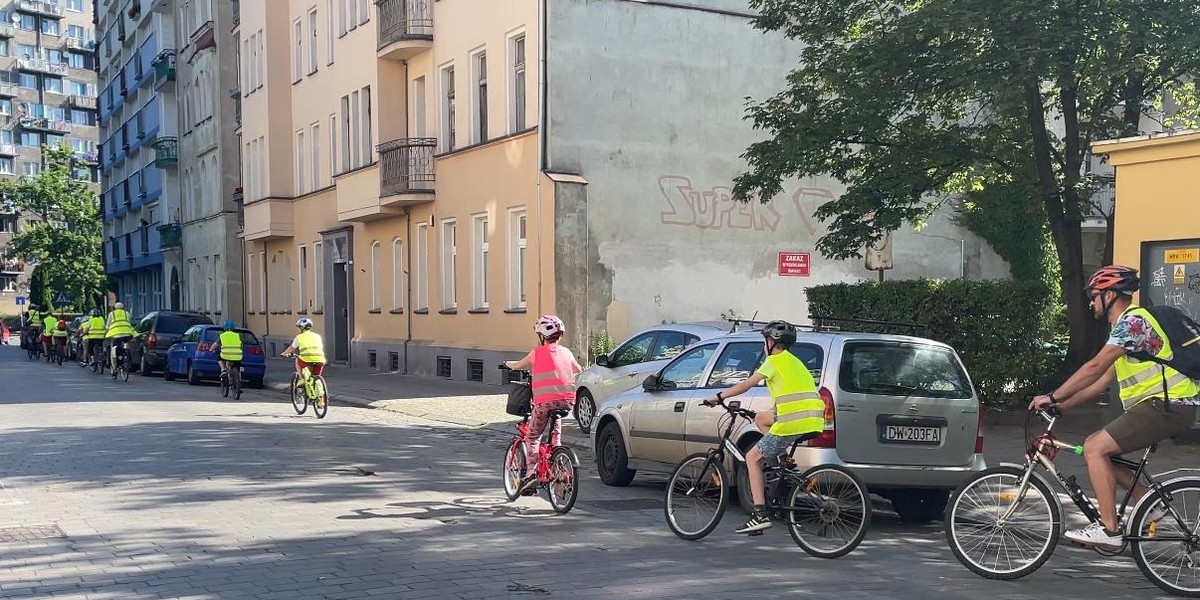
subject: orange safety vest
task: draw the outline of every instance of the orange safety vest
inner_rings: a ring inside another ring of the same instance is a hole
[[[537,404],[566,400],[571,401],[575,399],[576,391],[572,366],[569,353],[565,351],[552,352],[551,348],[558,350],[558,345],[539,345],[533,352],[533,362],[531,371],[533,402]]]

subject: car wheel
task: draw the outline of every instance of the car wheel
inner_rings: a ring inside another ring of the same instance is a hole
[[[599,435],[597,447],[597,464],[599,477],[605,485],[620,487],[628,486],[634,478],[636,471],[628,468],[628,456],[618,425],[614,422],[606,425]]]
[[[139,372],[142,376],[146,377],[151,375],[153,371],[149,365],[145,354],[143,353],[140,359],[139,364]]]
[[[890,493],[889,497],[895,510],[903,522],[915,524],[923,524],[943,518],[950,491],[942,489],[907,489],[905,490],[895,490]]]
[[[200,379],[198,375],[195,371],[192,364],[189,361],[187,369],[187,381],[189,385],[200,385]]]
[[[589,434],[595,417],[596,409],[595,402],[590,392],[586,390],[579,390],[574,410],[574,417],[581,432],[585,434]]]

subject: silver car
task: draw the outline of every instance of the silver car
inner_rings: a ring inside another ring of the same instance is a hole
[[[640,385],[646,374],[656,372],[693,343],[728,333],[732,330],[730,323],[713,322],[706,323],[664,324],[651,327],[635,335],[609,353],[598,356],[594,365],[581,372],[576,381],[577,389],[575,416],[578,425],[583,433],[589,433],[596,407],[615,395]]]
[[[956,351],[944,344],[923,338],[865,333],[802,331],[790,350],[808,366],[826,403],[826,430],[792,454],[799,465],[838,464],[852,469],[876,493],[890,500],[903,521],[926,522],[942,516],[949,493],[972,474],[984,469],[979,400]],[[737,332],[697,342],[657,372],[646,377],[641,387],[625,392],[600,405],[592,438],[600,478],[608,485],[627,486],[638,470],[668,473],[687,455],[705,451],[718,441],[718,421],[727,413],[700,405],[702,400],[747,378],[763,361],[763,344],[760,332]],[[773,407],[767,388],[761,385],[732,400],[754,411]],[[740,449],[747,450],[762,436],[752,423],[742,423],[734,437]],[[739,467],[735,479],[743,508],[750,504],[747,476]]]

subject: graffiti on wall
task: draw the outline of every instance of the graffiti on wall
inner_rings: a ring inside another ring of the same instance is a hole
[[[733,230],[776,231],[784,216],[777,207],[780,203],[776,199],[766,203],[752,202],[746,203],[733,200],[730,186],[718,186],[707,189],[697,189],[688,177],[677,175],[663,175],[658,180],[658,187],[666,209],[660,213],[661,224],[712,230]],[[821,204],[833,198],[833,194],[827,189],[810,187],[800,187],[790,195],[790,207],[801,220],[804,228],[809,234],[815,236],[819,229],[811,213]]]

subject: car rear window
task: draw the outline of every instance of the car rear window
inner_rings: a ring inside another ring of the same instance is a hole
[[[966,374],[953,351],[945,347],[902,342],[846,342],[839,370],[839,384],[842,390],[855,393],[961,399],[972,397],[972,389]]]
[[[159,333],[182,334],[194,325],[207,324],[211,324],[211,320],[206,317],[199,315],[169,314],[162,314],[158,317],[155,330]]]
[[[235,330],[240,334],[243,345],[257,345],[259,342],[255,335],[251,332],[247,330]],[[204,334],[203,341],[210,342],[216,342],[223,330],[215,328],[205,329]]]

